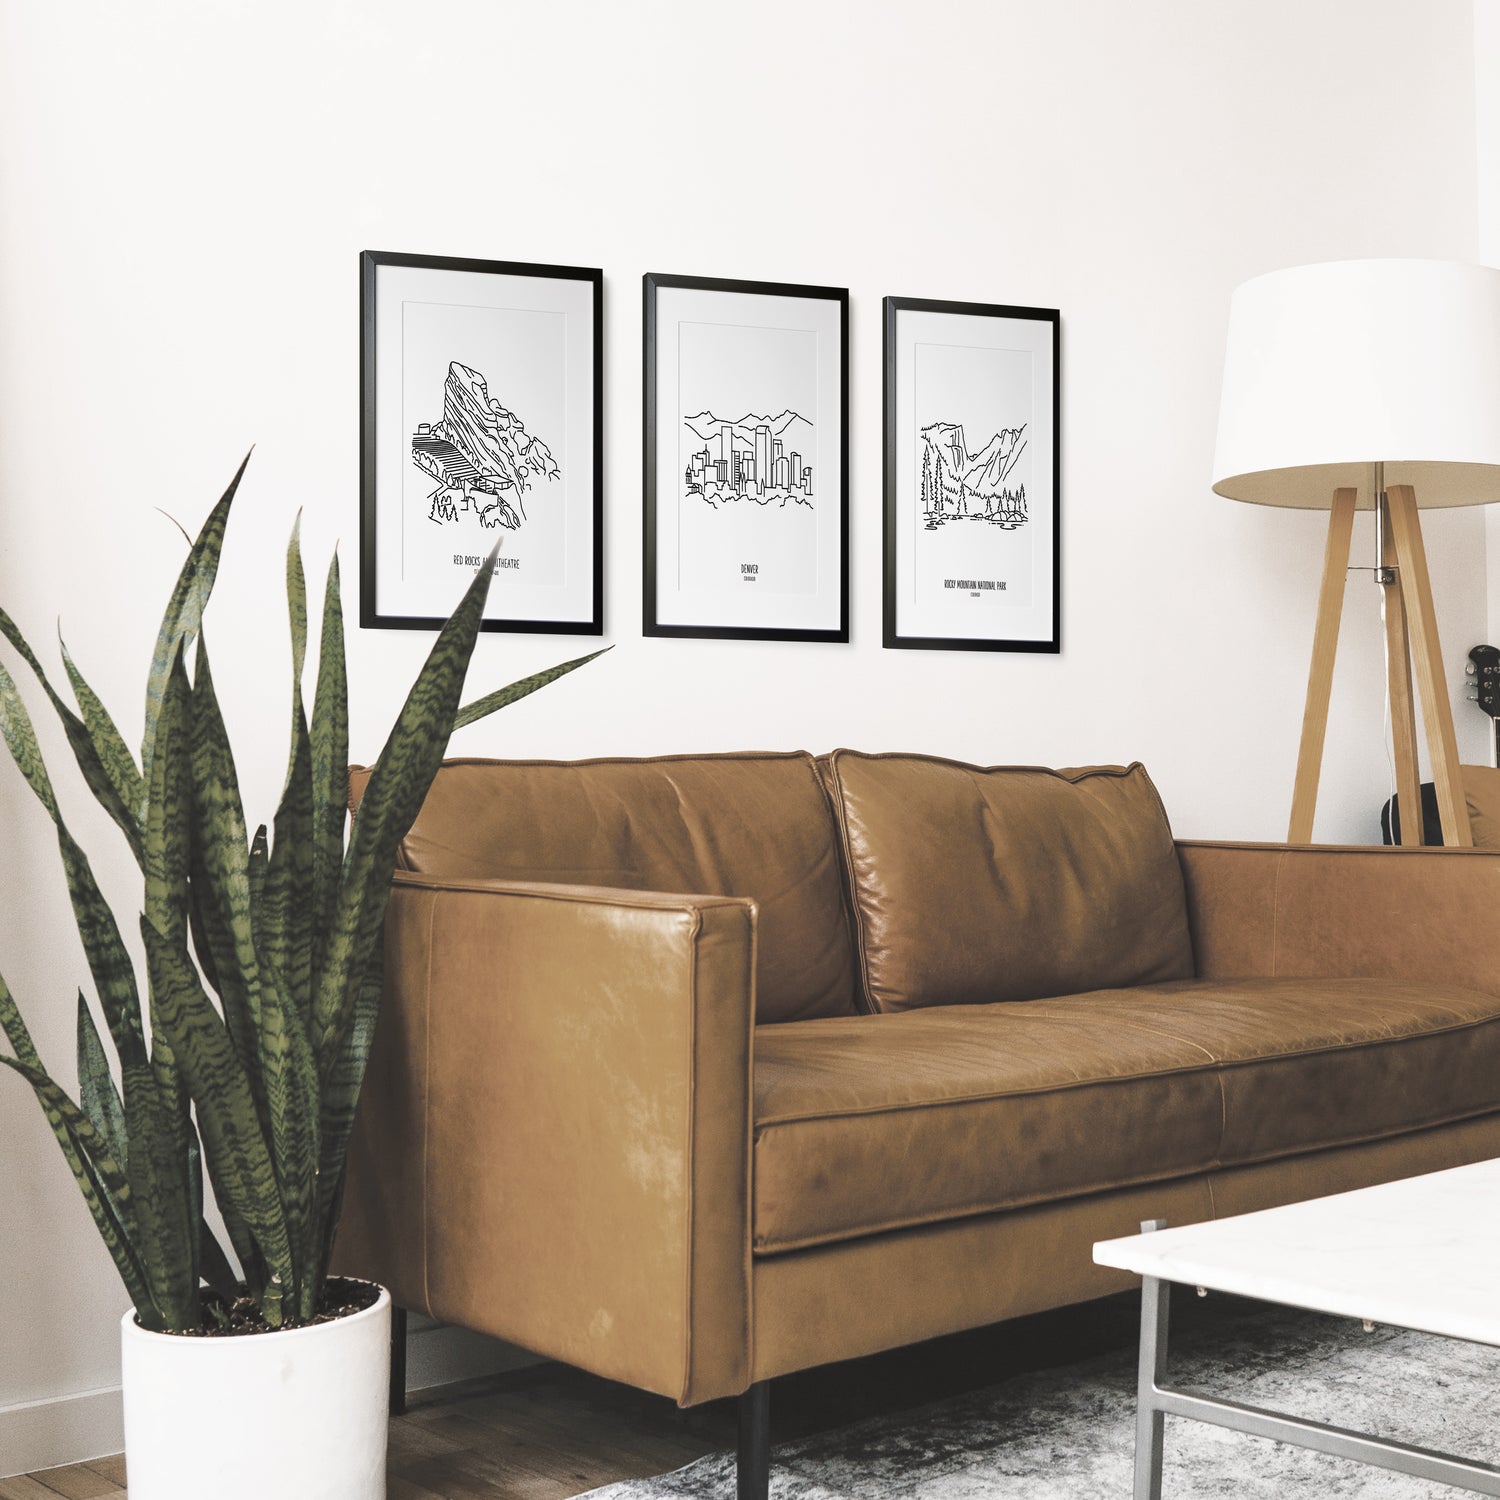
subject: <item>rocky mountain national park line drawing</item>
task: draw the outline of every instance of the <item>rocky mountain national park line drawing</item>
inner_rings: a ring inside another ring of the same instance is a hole
[[[1011,531],[1029,522],[1029,513],[1025,485],[1007,483],[1025,449],[1027,424],[1000,430],[977,452],[968,452],[963,426],[939,421],[920,430],[923,442],[920,495],[925,530],[935,530],[957,519],[983,520]]]
[[[489,394],[484,375],[455,360],[449,366],[443,392],[443,415],[439,422],[419,424],[411,440],[413,461],[421,470],[439,482],[429,497],[429,520],[439,524],[457,523],[465,513],[474,513],[483,528],[519,529],[527,518],[522,498],[537,477],[555,481],[562,474],[546,442],[529,434],[520,418]]]
[[[750,413],[736,421],[717,418],[711,410],[684,418],[684,426],[701,447],[692,452],[684,471],[685,497],[697,497],[715,511],[730,503],[749,501],[761,507],[785,508],[789,504],[814,509],[814,469],[804,458],[813,452],[814,424],[794,411],[784,410],[777,416],[760,416]]]

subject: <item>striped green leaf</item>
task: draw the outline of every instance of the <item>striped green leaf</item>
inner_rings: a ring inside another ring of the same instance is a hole
[[[0,1026],[20,1062],[27,1066],[38,1070],[42,1069],[41,1059],[19,1010],[4,981],[0,977]]]
[[[58,824],[58,839],[80,939],[104,1016],[121,1063],[143,1061],[145,1054],[139,995],[134,967],[120,933],[113,913],[100,891],[86,856],[63,825]]]
[[[0,665],[0,733],[24,777],[54,821],[77,926],[109,1029],[122,1062],[140,1062],[145,1054],[138,992],[133,968],[112,913],[98,887],[87,858],[64,824],[29,716],[9,672]]]
[[[257,941],[266,961],[279,972],[305,1033],[310,1025],[313,954],[313,825],[312,780],[309,739],[300,704],[296,704],[293,717],[294,759],[275,820],[274,841],[266,869],[263,895],[258,908]]]
[[[285,785],[274,823],[274,842],[268,859],[251,858],[251,898],[260,983],[260,1070],[266,1098],[272,1156],[297,1271],[294,1316],[304,1320],[314,1315],[319,1281],[314,1269],[316,1177],[319,1157],[319,1087],[310,1038],[313,925],[312,883],[313,797],[310,743],[301,690],[307,639],[306,591],[299,544],[300,516],[287,547],[286,582],[293,660],[291,703],[291,754]]]
[[[182,567],[159,630],[147,685],[142,760],[143,786],[149,786],[151,748],[155,739],[155,726],[173,662],[180,648],[192,639],[201,627],[202,615],[214,585],[230,508],[249,459],[248,452],[225,492],[205,522]]]
[[[120,1165],[128,1170],[128,1148],[123,1105],[98,1031],[82,991],[78,995],[77,1038],[77,1060],[80,1090],[79,1102],[94,1128],[108,1144],[110,1153]]]
[[[350,1025],[335,1056],[325,1087],[326,1096],[339,1102],[339,1108],[326,1112],[319,1183],[319,1217],[322,1233],[319,1261],[320,1274],[325,1273],[331,1258],[340,1215],[354,1115],[374,1035],[382,997],[384,970],[384,943],[377,941],[366,964]]]
[[[206,873],[196,850],[193,846],[189,885],[189,924],[194,956],[210,988],[216,993],[221,992],[222,982],[218,971],[216,937],[222,938],[222,925],[217,922],[217,906],[208,887]]]
[[[154,1027],[161,1027],[171,1039],[175,1059],[196,1108],[206,1167],[218,1201],[231,1207],[248,1228],[271,1274],[262,1301],[262,1311],[273,1327],[283,1322],[282,1300],[294,1283],[292,1252],[281,1207],[270,1150],[261,1129],[252,1092],[220,1016],[210,1002],[184,952],[143,918],[141,925],[152,983]]]
[[[259,906],[262,900],[268,865],[268,854],[269,846],[266,825],[260,824],[251,842],[249,854],[249,886],[252,910]]]
[[[153,993],[152,1015],[154,1054],[150,1065],[125,1065],[122,1070],[125,1115],[131,1146],[127,1171],[137,1222],[137,1244],[150,1286],[152,1300],[167,1331],[183,1331],[197,1326],[200,1318],[195,1267],[195,1233],[186,1168],[186,1104],[178,1077],[170,1038],[162,1034]]]
[[[114,731],[107,714],[91,693],[79,700],[86,710],[82,721],[54,689],[37,657],[10,616],[0,609],[0,632],[15,647],[36,677],[62,723],[72,751],[91,792],[121,828],[138,860],[140,856],[139,797],[139,775],[126,750],[121,764],[108,740],[108,731]],[[82,682],[63,650],[71,679]]]
[[[200,1320],[198,1296],[198,1227],[202,1208],[194,1204],[190,1156],[192,1137],[187,1094],[177,1058],[177,1044],[170,1023],[162,1016],[154,980],[150,998],[153,1049],[150,1067],[125,1069],[126,1107],[135,1149],[130,1160],[143,1248],[157,1304],[174,1328],[195,1327]],[[145,922],[182,951],[187,940],[186,908],[192,804],[188,748],[190,688],[183,659],[184,645],[179,645],[164,687],[146,761],[149,766],[144,846]]]
[[[613,648],[605,648],[555,666],[499,689],[473,702],[459,710],[453,722],[453,730],[462,728],[539,690],[554,681],[593,661]]]
[[[55,823],[61,823],[60,812],[30,716],[11,675],[4,666],[0,664],[0,732],[18,768]]]
[[[493,566],[493,552],[478,571],[455,612],[442,629],[409,694],[374,768],[353,828],[314,1013],[314,1035],[320,1070],[327,1077],[351,1022],[364,965],[383,917],[397,846],[416,815],[442,759],[464,679],[478,633]],[[352,1099],[334,1105],[352,1110]]]
[[[107,709],[80,672],[59,633],[59,650],[79,709],[91,756],[85,756],[68,716],[64,717],[75,756],[93,793],[124,833],[139,863],[143,859],[138,811],[144,800],[144,786],[140,770]]]
[[[311,1046],[302,1017],[295,1013],[285,996],[278,973],[268,965],[262,969],[259,1039],[261,1069],[270,1124],[270,1149],[287,1233],[292,1249],[296,1273],[287,1295],[295,1297],[294,1316],[306,1320],[317,1310],[313,1289],[317,1279],[310,1264],[315,1240],[315,1198],[319,1153],[319,1084]]]
[[[251,904],[251,860],[236,770],[216,694],[207,636],[199,635],[189,716],[194,819],[192,896],[194,947],[210,956],[204,968],[219,997],[234,1057],[251,1093],[262,1141],[271,1137],[270,1113],[261,1068],[261,992]],[[290,1288],[289,1275],[276,1287],[248,1216],[216,1188],[215,1194],[249,1294],[261,1302],[270,1290],[273,1303]]]
[[[195,1204],[190,1158],[191,1126],[186,1092],[177,1062],[174,1036],[160,1015],[154,982],[150,994],[153,1050],[150,1067],[125,1069],[126,1103],[133,1141],[132,1184],[139,1207],[141,1238],[155,1299],[173,1327],[196,1326],[199,1320],[197,1227],[202,1208]],[[144,760],[149,767],[144,838],[145,920],[179,946],[184,944],[192,790],[187,778],[188,684],[183,659],[184,645],[178,644]]]
[[[348,789],[348,703],[339,566],[336,553],[330,565],[325,588],[317,677],[310,734],[312,794],[312,903],[314,942],[313,981],[315,986],[323,964],[322,948],[333,926],[343,857]]]
[[[159,714],[153,732],[144,844],[145,915],[159,931],[181,945],[186,942],[186,920],[193,799],[189,737],[191,691],[180,647],[163,691]]]
[[[95,1223],[98,1232],[116,1266],[144,1327],[160,1329],[166,1326],[157,1313],[146,1274],[132,1242],[133,1229],[129,1190],[123,1174],[89,1121],[45,1071],[1,1054],[0,1065],[21,1074],[31,1085]]]
[[[289,542],[286,560],[286,580],[293,658],[293,678],[294,692],[299,701],[306,656],[308,625],[306,583],[300,548],[300,527],[301,515],[299,511]]]
[[[15,1057],[0,1055],[0,1064],[22,1075],[31,1085],[99,1231],[144,1324],[153,1327],[156,1314],[145,1269],[135,1245],[136,1224],[126,1172],[92,1122],[43,1069],[23,1019],[4,980],[0,978],[0,1026],[15,1051]]]
[[[314,796],[310,741],[300,688],[306,645],[306,598],[296,529],[288,547],[287,578],[294,667],[291,697],[291,752],[286,780],[274,824],[274,841],[266,872],[264,896],[257,908],[256,943],[266,962],[275,970],[305,1034],[310,1026],[313,944]]]
[[[258,1065],[258,973],[251,911],[246,828],[235,765],[214,687],[207,636],[199,637],[189,709],[190,770],[193,792],[194,903],[198,928],[210,953],[216,986],[239,1063],[249,1080],[262,1112],[265,1106]]]

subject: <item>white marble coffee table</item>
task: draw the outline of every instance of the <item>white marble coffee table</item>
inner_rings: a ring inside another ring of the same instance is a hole
[[[1096,1243],[1094,1261],[1143,1275],[1135,1485],[1135,1500],[1161,1500],[1163,1415],[1185,1416],[1493,1496],[1500,1496],[1500,1467],[1165,1387],[1169,1283],[1195,1286],[1500,1347],[1500,1159],[1255,1213],[1175,1229],[1144,1225],[1142,1235]]]

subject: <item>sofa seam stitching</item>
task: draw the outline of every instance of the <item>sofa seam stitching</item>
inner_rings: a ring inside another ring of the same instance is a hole
[[[1232,1172],[1278,1162],[1293,1161],[1323,1152],[1392,1141],[1500,1115],[1500,1109],[1482,1109],[1439,1120],[1427,1121],[1387,1134],[1363,1133],[1292,1150],[1245,1158],[1229,1167],[1206,1165],[1163,1175],[1141,1175],[1106,1186],[1086,1187],[1059,1197],[1036,1196],[998,1205],[989,1203],[939,1212],[931,1215],[890,1221],[844,1233],[786,1242],[774,1242],[775,1250],[768,1252],[761,1244],[761,1258],[847,1244],[881,1235],[987,1216],[1047,1207],[1116,1191],[1203,1178],[1207,1183],[1214,1172]]]
[[[1500,1011],[1496,1014],[1399,1035],[1392,1033],[1368,1039],[1275,1053],[1231,1061],[1218,1056],[1197,1044],[1167,1032],[1120,1021],[1118,1027],[1171,1038],[1204,1052],[1205,1063],[1175,1067],[1143,1073],[1075,1080],[1033,1088],[957,1096],[941,1100],[874,1106],[858,1109],[778,1116],[762,1116],[756,1120],[757,1129],[827,1120],[903,1113],[1017,1097],[1036,1097],[1088,1087],[1131,1083],[1144,1078],[1164,1078],[1211,1072],[1219,1074],[1222,1098],[1222,1073],[1229,1069],[1239,1069],[1292,1058],[1317,1057],[1366,1048],[1391,1046],[1500,1024]]]
[[[1214,1168],[1222,1168],[1225,1142],[1227,1137],[1227,1092],[1225,1082],[1226,1065],[1221,1058],[1215,1070],[1215,1077],[1217,1085],[1220,1105],[1220,1126],[1218,1142],[1214,1153],[1213,1164]]]
[[[689,893],[640,891],[626,887],[590,887],[570,886],[564,883],[510,881],[503,878],[475,877],[441,877],[418,871],[402,871],[415,877],[398,883],[398,888],[422,891],[431,894],[451,893],[550,901],[571,905],[622,906],[630,909],[660,912],[686,912],[741,904],[754,898],[736,896]]]
[[[839,756],[853,753],[840,748],[830,753],[829,760],[833,784],[836,790],[837,812],[836,821],[838,840],[844,856],[844,864],[849,893],[849,906],[856,932],[860,990],[866,1014],[882,1013],[875,1001],[871,980],[865,916],[859,894],[860,884],[856,873],[854,853],[849,834],[849,816],[839,764]]]
[[[1061,1197],[1037,1196],[1024,1197],[1001,1204],[984,1202],[902,1219],[894,1219],[842,1233],[836,1232],[828,1236],[776,1243],[776,1253],[788,1253],[846,1243],[914,1228],[928,1227],[995,1214],[1004,1214],[1051,1206],[1080,1199],[1106,1195],[1122,1188],[1130,1189],[1180,1181],[1207,1175],[1214,1168],[1205,1164],[1174,1172],[1138,1175],[1108,1185],[1082,1187]]]
[[[1126,765],[1106,765],[1072,768],[1073,775],[1055,767],[1006,763],[979,766],[975,764],[937,755],[904,751],[866,752],[838,746],[829,756],[847,755],[868,761],[891,760],[906,760],[953,767],[966,771],[1027,773],[1046,775],[1075,785],[1095,777],[1126,778],[1137,769],[1145,770],[1143,762],[1136,760]]]
[[[1405,858],[1450,859],[1456,846],[1351,845],[1341,844],[1296,845],[1288,846],[1283,842],[1226,839],[1178,838],[1174,841],[1189,848],[1270,852],[1315,852],[1320,856],[1361,856],[1380,859]],[[1464,846],[1462,851],[1465,856],[1485,856],[1493,860],[1500,857],[1500,850],[1494,847]]]
[[[852,862],[844,842],[842,809],[833,784],[838,779],[834,758],[836,751],[826,755],[829,774],[825,777],[819,766],[819,757],[813,756],[811,766],[834,836],[833,842],[840,899],[840,911],[850,959],[857,972],[850,975],[850,999],[852,1014],[858,1014],[869,1009],[859,937],[855,929],[857,921],[857,905],[853,879]]]
[[[442,768],[480,766],[562,768],[622,765],[651,765],[706,761],[717,762],[742,761],[782,761],[814,758],[814,752],[803,749],[784,751],[684,752],[654,756],[599,756],[573,760],[549,758],[459,757],[444,758]],[[368,765],[351,766],[351,772],[373,770]]]

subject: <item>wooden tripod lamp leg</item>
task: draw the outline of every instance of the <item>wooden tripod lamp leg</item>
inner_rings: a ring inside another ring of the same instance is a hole
[[[1462,784],[1451,708],[1445,687],[1439,641],[1424,546],[1413,487],[1399,484],[1388,489],[1392,533],[1396,545],[1399,586],[1404,597],[1412,636],[1415,671],[1420,694],[1443,836],[1445,846],[1472,847],[1472,836]]]
[[[1383,584],[1387,665],[1401,842],[1405,846],[1419,846],[1423,841],[1415,702],[1406,611],[1400,581],[1400,570],[1391,569],[1393,581]],[[1386,556],[1394,561],[1398,555],[1387,506],[1381,518]]]
[[[1336,489],[1331,509],[1296,775],[1288,837],[1290,843],[1311,843],[1320,772],[1325,742],[1335,658],[1349,561],[1356,493],[1352,487]]]

